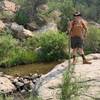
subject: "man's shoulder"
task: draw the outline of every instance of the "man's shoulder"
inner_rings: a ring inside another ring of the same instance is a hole
[[[82,17],[81,20],[80,18],[81,22],[83,22],[85,24],[89,23],[84,19]]]

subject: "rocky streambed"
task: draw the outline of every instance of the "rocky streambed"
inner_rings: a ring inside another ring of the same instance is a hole
[[[42,100],[60,100],[61,90],[60,86],[62,85],[63,81],[62,82],[63,76],[63,74],[66,69],[67,71],[68,66],[68,62],[66,59],[66,61],[54,67],[55,68],[46,74],[42,75],[35,74],[31,74],[26,76],[20,77],[22,76],[11,77],[13,76],[6,75],[1,72],[0,75],[0,92],[7,94],[8,93],[18,93],[18,91],[21,95],[26,94],[31,92],[33,94],[37,93],[40,98],[42,98]],[[90,65],[86,64],[82,64],[82,60],[79,58],[78,57],[78,62],[75,66],[75,77],[77,77],[81,76],[82,80],[83,78],[85,82],[86,80],[86,84],[90,86],[89,87],[84,94],[79,95],[79,100],[98,100],[96,99],[100,100],[100,53],[96,54],[93,54],[87,55],[87,59],[91,61],[93,63]],[[13,99],[16,100],[26,100],[24,99]],[[28,98],[27,100],[29,100]]]
[[[7,96],[19,93],[23,96],[26,96],[24,95],[30,93],[34,94],[34,92],[35,86],[38,80],[40,79],[41,75],[35,74],[30,74],[26,76],[21,77],[23,76],[19,76],[17,75],[16,77],[4,74],[3,72],[0,72],[0,93],[5,95],[9,95]]]

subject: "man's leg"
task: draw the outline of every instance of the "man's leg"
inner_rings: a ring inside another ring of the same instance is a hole
[[[91,64],[91,62],[87,61],[84,54],[83,48],[79,48],[79,52],[83,60],[83,64]]]
[[[73,48],[73,55],[72,53],[73,57],[73,61],[72,64],[76,64],[77,61],[76,61],[77,49],[78,48]]]

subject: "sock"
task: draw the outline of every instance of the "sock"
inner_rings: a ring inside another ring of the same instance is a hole
[[[73,60],[75,60],[76,56],[74,54],[73,56]]]
[[[85,60],[86,60],[85,55],[83,54],[81,54],[82,59]]]

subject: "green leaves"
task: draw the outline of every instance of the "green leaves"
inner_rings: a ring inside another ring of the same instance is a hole
[[[67,45],[67,41],[66,37],[64,33],[49,32],[48,33],[44,33],[39,39],[39,46],[41,47],[41,51],[39,55],[40,59],[40,60],[45,61],[52,61],[57,60],[63,58],[65,58],[66,54],[65,51],[64,51]]]
[[[89,32],[85,41],[85,49],[86,53],[97,52],[99,52],[100,50],[100,29],[99,29],[94,26],[90,26],[89,28]]]

